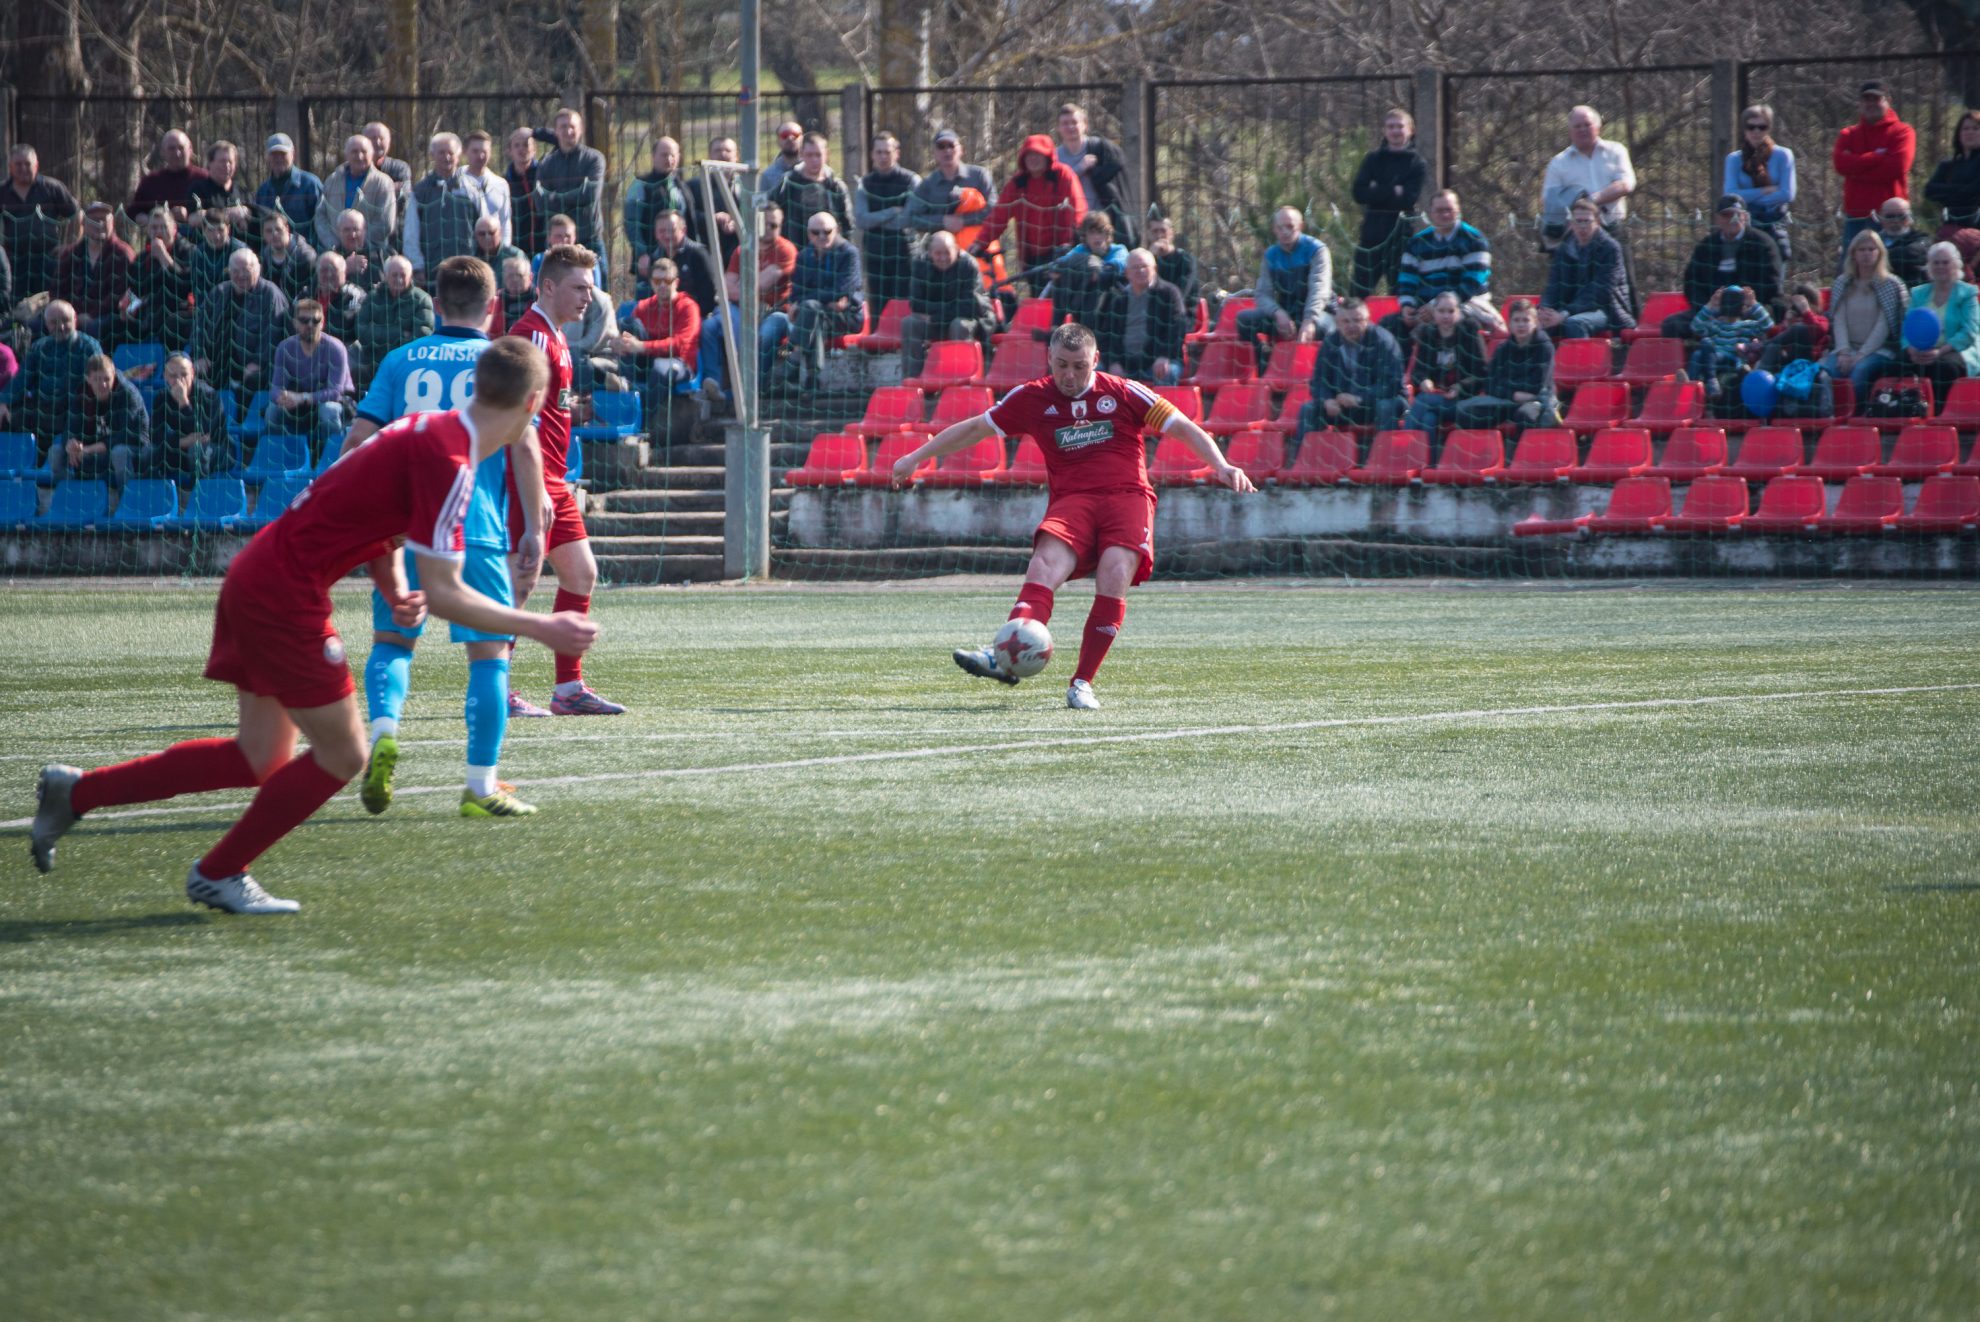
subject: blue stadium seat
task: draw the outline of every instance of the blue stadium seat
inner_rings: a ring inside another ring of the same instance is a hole
[[[642,394],[637,390],[620,392],[598,391],[592,395],[593,419],[591,423],[574,429],[574,440],[610,441],[639,436],[642,429]]]
[[[110,519],[111,526],[130,528],[150,528],[176,515],[178,508],[177,486],[169,479],[136,479],[126,484],[115,512]]]
[[[230,431],[238,424],[240,413],[240,408],[237,395],[233,387],[218,387],[215,392],[220,404],[224,420]]]
[[[206,477],[195,486],[187,509],[171,521],[170,526],[210,531],[222,530],[247,513],[245,483],[239,478]]]
[[[315,466],[306,476],[313,477],[320,476],[336,463],[342,454],[341,446],[343,442],[339,439],[326,442]]]
[[[148,404],[163,387],[162,369],[167,357],[166,346],[156,342],[141,342],[121,345],[115,349],[112,356],[119,373],[132,381]]]
[[[574,439],[568,448],[565,478],[567,484],[575,485],[582,480],[584,467],[584,454],[582,444]]]
[[[37,512],[38,496],[36,484],[30,479],[0,479],[0,527],[20,528],[34,520]]]
[[[297,495],[310,484],[311,476],[304,474],[288,474],[268,481],[261,486],[252,512],[226,521],[230,529],[250,531],[264,527],[284,512]]]
[[[265,433],[260,438],[252,458],[242,476],[249,484],[258,484],[310,466],[311,460],[308,437],[299,435],[280,433]]]
[[[36,464],[37,441],[33,434],[28,432],[0,432],[0,479],[34,477],[47,472],[46,466]]]
[[[230,431],[245,442],[257,439],[265,428],[264,416],[271,399],[269,391],[256,391],[246,407],[246,411],[230,423]],[[232,395],[231,389],[227,394]]]
[[[36,522],[37,527],[49,529],[80,529],[105,524],[108,519],[108,490],[105,480],[69,479],[56,488],[49,508]]]

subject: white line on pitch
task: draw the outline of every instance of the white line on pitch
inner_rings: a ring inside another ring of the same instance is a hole
[[[1332,729],[1387,727],[1613,711],[1636,711],[1816,699],[1897,696],[1980,689],[1980,682],[1931,685],[1660,698],[1319,719],[1284,723],[1184,727],[1166,730],[947,745],[745,763],[581,774],[515,781],[519,787],[559,786],[743,774],[1053,748],[1074,748],[1246,735],[1268,735]],[[238,812],[246,804],[206,804],[99,812],[93,820],[204,812]],[[459,793],[459,784],[400,788],[398,796]],[[31,826],[32,817],[0,821],[0,830]]]

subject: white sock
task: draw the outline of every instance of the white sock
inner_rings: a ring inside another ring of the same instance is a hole
[[[554,685],[554,695],[560,697],[570,697],[582,692],[585,686],[582,680],[575,681],[560,682]]]
[[[374,742],[383,737],[396,737],[399,723],[396,719],[387,717],[373,719],[370,725],[370,738]]]
[[[467,790],[476,797],[485,797],[493,793],[496,787],[495,767],[469,766],[467,770]]]

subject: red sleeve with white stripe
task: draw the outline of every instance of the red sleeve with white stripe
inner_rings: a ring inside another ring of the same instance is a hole
[[[421,414],[415,423],[417,442],[408,447],[406,480],[410,499],[406,536],[409,547],[422,554],[456,561],[465,558],[464,519],[473,490],[472,438],[457,414]]]

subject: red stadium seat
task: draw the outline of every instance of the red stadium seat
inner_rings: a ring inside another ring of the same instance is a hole
[[[1020,441],[1012,461],[1000,478],[1003,483],[1017,485],[1042,485],[1046,482],[1047,472],[1041,449],[1033,438],[1025,436]]]
[[[1786,426],[1763,426],[1747,432],[1742,442],[1737,458],[1720,470],[1725,475],[1741,477],[1754,482],[1765,482],[1800,465],[1807,458],[1802,434],[1797,428]]]
[[[1705,475],[1721,471],[1727,459],[1727,441],[1725,433],[1717,428],[1677,428],[1666,442],[1662,456],[1646,471],[1646,475],[1667,477],[1676,482],[1688,482]]]
[[[1251,310],[1255,305],[1255,296],[1248,294],[1237,294],[1226,298],[1221,306],[1216,325],[1210,336],[1211,341],[1234,341],[1238,338],[1236,319],[1239,313]]]
[[[1612,533],[1651,533],[1672,513],[1671,484],[1667,478],[1638,476],[1623,479],[1617,485],[1606,510],[1601,514],[1588,517],[1583,525],[1589,532]]]
[[[1429,438],[1425,432],[1410,430],[1388,430],[1376,433],[1365,463],[1350,468],[1345,476],[1351,482],[1364,485],[1402,486],[1411,484],[1420,471],[1429,465]]]
[[[1052,304],[1050,298],[1026,297],[1020,299],[1011,321],[1001,330],[992,335],[993,344],[1000,346],[1009,340],[1021,340],[1040,344],[1041,349],[1046,346],[1033,338],[1032,331],[1050,331],[1053,327]]]
[[[929,344],[927,357],[919,376],[902,384],[929,390],[941,389],[956,385],[967,385],[985,373],[981,347],[973,340],[935,341]]]
[[[1739,526],[1749,515],[1749,490],[1744,478],[1705,474],[1690,483],[1682,510],[1663,521],[1661,526],[1668,532],[1695,532],[1708,533],[1729,531]]]
[[[1627,425],[1659,433],[1667,433],[1681,427],[1695,426],[1704,416],[1706,407],[1706,388],[1703,382],[1662,381],[1650,386],[1639,414],[1629,419]]]
[[[1618,425],[1627,417],[1630,404],[1630,387],[1622,382],[1591,382],[1576,390],[1563,426],[1578,435],[1587,435],[1606,427]]]
[[[842,433],[823,433],[814,437],[803,465],[788,472],[787,481],[792,487],[818,487],[843,485],[851,475],[865,469],[867,457],[865,440],[858,436]]]
[[[1268,424],[1274,419],[1270,386],[1261,380],[1247,383],[1226,385],[1217,391],[1208,417],[1203,420],[1204,429],[1216,435],[1226,435]]]
[[[1202,390],[1195,386],[1175,386],[1159,385],[1149,387],[1157,396],[1167,401],[1186,417],[1200,423],[1203,419]]]
[[[1903,480],[1918,481],[1951,470],[1958,462],[1958,433],[1956,427],[1936,424],[1924,425],[1914,423],[1899,432],[1889,459],[1869,466],[1865,471],[1872,475],[1897,477]]]
[[[1949,391],[1936,420],[1940,424],[1953,426],[1964,432],[1980,431],[1980,378],[1963,378],[1954,382]]]
[[[1645,338],[1662,337],[1662,323],[1667,317],[1692,311],[1683,292],[1651,292],[1636,327],[1622,332],[1622,337],[1627,343]]]
[[[933,414],[929,421],[918,429],[935,434],[960,421],[981,416],[989,410],[995,402],[995,395],[986,387],[959,385],[946,388],[938,398]]]
[[[1163,436],[1158,442],[1155,455],[1149,466],[1150,479],[1158,486],[1186,486],[1200,484],[1211,471],[1192,447],[1178,437]]]
[[[1872,396],[1885,391],[1917,391],[1927,407],[1928,419],[1935,403],[1933,384],[1928,378],[1914,377],[1886,377],[1873,382],[1871,389]],[[1881,431],[1897,431],[1926,419],[1917,418],[1889,417],[1875,417],[1859,412],[1849,418],[1851,425],[1874,427]],[[1870,400],[1855,401],[1856,409],[1869,408]]]
[[[1612,354],[1610,340],[1591,338],[1570,338],[1557,342],[1554,371],[1556,388],[1571,389],[1590,382],[1608,378],[1611,374]]]
[[[1274,392],[1308,387],[1320,347],[1320,343],[1308,343],[1287,342],[1274,344],[1265,380]]]
[[[919,429],[925,426],[926,410],[925,394],[916,386],[887,386],[878,388],[869,398],[863,417],[847,429],[854,434],[871,437],[885,436],[904,429]]]
[[[1894,477],[1860,475],[1846,480],[1834,511],[1816,523],[1817,530],[1838,534],[1881,533],[1903,513],[1902,481]]]
[[[973,487],[996,481],[1004,471],[1004,440],[996,435],[982,439],[967,448],[938,459],[936,470],[921,480],[930,487]]]
[[[1436,465],[1421,470],[1418,480],[1427,485],[1477,486],[1495,481],[1504,470],[1505,455],[1503,437],[1494,429],[1458,429],[1450,431]]]
[[[1498,481],[1507,484],[1553,483],[1564,479],[1564,474],[1578,462],[1578,450],[1573,433],[1564,428],[1530,428],[1521,435]]]
[[[898,351],[902,346],[901,324],[911,311],[910,301],[903,299],[890,299],[883,307],[876,327],[870,332],[858,337],[855,347],[868,352],[887,352]]]
[[[1827,481],[1843,481],[1855,476],[1882,459],[1882,440],[1874,429],[1848,424],[1832,426],[1823,431],[1816,443],[1813,457],[1791,470],[1798,475],[1815,477]]]
[[[1301,412],[1310,400],[1310,392],[1307,386],[1301,385],[1287,391],[1277,417],[1268,425],[1268,429],[1277,432],[1283,436],[1289,436],[1299,432]]]
[[[1284,464],[1285,441],[1283,435],[1273,431],[1252,430],[1240,432],[1231,438],[1226,450],[1226,457],[1229,463],[1245,472],[1254,482],[1261,484],[1274,479]]]
[[[1598,432],[1592,441],[1585,461],[1568,469],[1565,474],[1570,482],[1597,484],[1614,483],[1643,473],[1651,463],[1651,437],[1649,432],[1640,428],[1611,427]]]
[[[1306,432],[1291,464],[1280,469],[1278,485],[1299,487],[1310,486],[1336,485],[1355,463],[1356,443],[1353,433],[1336,430]]]
[[[1378,324],[1384,319],[1400,310],[1401,302],[1399,296],[1392,294],[1368,295],[1365,301],[1371,324]]]
[[[1952,533],[1980,526],[1980,476],[1943,474],[1928,478],[1922,483],[1913,512],[1898,517],[1893,526],[1899,531],[1923,533]]]
[[[870,304],[862,307],[862,321],[859,328],[851,332],[833,337],[833,347],[841,351],[853,349],[860,339],[873,330],[873,313]]]
[[[1953,474],[1963,476],[1980,476],[1980,439],[1977,438],[1966,459],[1949,471]]]
[[[1614,377],[1635,386],[1647,386],[1673,378],[1685,365],[1684,344],[1679,340],[1652,335],[1636,339],[1630,344],[1623,368]]]
[[[1206,344],[1195,374],[1185,379],[1184,384],[1207,388],[1252,381],[1256,378],[1255,357],[1251,346],[1234,340],[1213,340]]]
[[[998,344],[994,351],[992,360],[985,374],[972,383],[987,387],[999,396],[1018,386],[1047,375],[1049,371],[1049,349],[1047,344],[1034,341],[1026,336],[1010,338]]]
[[[870,469],[850,475],[849,480],[853,485],[868,487],[886,487],[891,485],[894,465],[902,458],[928,440],[927,434],[917,431],[902,431],[889,436],[882,440]],[[918,465],[912,478],[916,482],[920,482],[935,470],[935,461],[931,458]]]
[[[1758,510],[1744,521],[1742,527],[1746,532],[1804,532],[1812,529],[1816,521],[1824,515],[1826,507],[1825,485],[1820,478],[1791,474],[1771,478],[1763,489]]]

